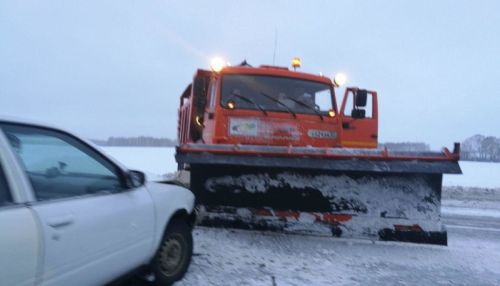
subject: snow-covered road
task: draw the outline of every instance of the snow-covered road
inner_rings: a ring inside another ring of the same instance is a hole
[[[192,265],[185,279],[178,285],[500,285],[500,190],[459,188],[445,188],[443,195],[443,222],[448,230],[448,247],[402,243],[341,239],[282,234],[278,233],[199,228],[195,232],[195,254]]]
[[[449,247],[386,242],[372,242],[360,240],[347,240],[324,237],[315,237],[264,232],[199,228],[195,232],[195,255],[187,276],[179,285],[500,285],[500,223],[495,219],[488,217],[447,216],[444,220],[448,227],[449,235]]]
[[[448,228],[449,242],[448,247],[402,243],[344,239],[283,234],[279,233],[197,227],[194,233],[195,248],[192,263],[185,278],[175,285],[331,285],[500,285],[500,221],[494,217],[488,216],[446,214],[443,219]],[[136,279],[131,281],[127,285],[150,285]]]

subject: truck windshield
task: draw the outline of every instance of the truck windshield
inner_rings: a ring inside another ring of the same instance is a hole
[[[267,111],[272,111],[307,114],[326,114],[333,106],[332,101],[331,86],[323,83],[298,79],[272,76],[250,75],[224,75],[222,78],[222,86],[221,105],[226,108],[229,101],[233,101],[235,109],[263,109]],[[245,98],[249,100],[243,100]]]

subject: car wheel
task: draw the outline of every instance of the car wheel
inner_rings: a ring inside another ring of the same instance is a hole
[[[174,220],[167,229],[159,248],[154,261],[155,280],[157,285],[170,285],[174,282],[182,279],[187,270],[191,260],[193,245],[191,229],[187,223],[181,220]]]

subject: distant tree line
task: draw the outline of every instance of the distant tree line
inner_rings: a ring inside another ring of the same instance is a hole
[[[485,161],[500,162],[500,139],[492,136],[475,135],[468,138],[461,144],[461,160],[478,161]]]
[[[167,138],[159,138],[144,136],[137,137],[110,137],[106,140],[91,140],[96,144],[100,146],[134,146],[155,147],[168,147],[177,145],[177,141]]]

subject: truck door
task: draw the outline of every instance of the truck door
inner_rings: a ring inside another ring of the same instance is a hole
[[[211,78],[209,84],[207,95],[208,102],[207,102],[204,116],[203,125],[204,125],[203,140],[208,143],[213,137],[215,130],[215,112],[217,97],[217,81],[215,78]]]
[[[340,113],[342,118],[341,123],[342,124],[341,143],[342,147],[359,148],[376,148],[378,143],[378,119],[377,96],[377,92],[354,88],[347,88],[344,97]]]
[[[194,79],[192,87],[191,105],[190,132],[191,141],[196,142],[203,139],[203,137],[205,110],[208,104],[207,99],[209,85],[210,81],[210,73],[205,71],[198,71]]]

